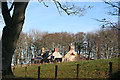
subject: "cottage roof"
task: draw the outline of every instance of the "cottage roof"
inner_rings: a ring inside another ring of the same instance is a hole
[[[64,62],[65,61],[74,61],[79,58],[79,57],[75,51],[74,48],[74,47],[71,43],[70,50],[65,56],[64,56],[62,61]]]
[[[65,56],[67,57],[68,55],[68,57],[72,55],[74,56],[77,55],[77,54],[74,49],[74,47],[71,42],[70,50]]]

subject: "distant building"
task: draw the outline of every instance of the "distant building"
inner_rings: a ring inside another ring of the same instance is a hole
[[[44,63],[49,63],[49,60],[47,59],[49,56],[49,51],[45,51],[45,49],[43,47],[41,53],[37,56],[35,58],[31,59],[32,63],[38,64],[41,63],[46,62]]]
[[[42,57],[40,56],[38,56],[34,58],[34,63],[37,64],[37,63],[41,63],[42,59]]]
[[[49,51],[45,51],[45,50],[46,49],[42,48],[42,52],[36,57],[33,59],[32,60],[35,64],[40,63],[44,63],[42,62],[47,63],[56,61],[57,62],[62,62],[62,56],[59,52],[59,49],[57,48],[56,47],[54,51],[52,51],[52,52],[48,50]]]
[[[70,51],[62,58],[62,62],[77,61],[80,60],[86,60],[84,59],[86,58],[81,55],[76,53],[78,52],[75,52],[75,49],[73,45],[72,44],[71,42]]]
[[[49,59],[53,59],[53,60],[58,62],[62,62],[62,56],[59,52],[59,48],[55,48],[55,51],[47,58]]]
[[[56,47],[53,51],[45,50],[43,47],[41,52],[37,57],[36,56],[33,60],[35,64],[37,63],[41,63],[45,62],[43,63],[56,62],[65,62],[74,61],[87,60],[87,58],[80,54],[77,54],[77,52],[75,52],[75,48],[73,44],[72,46],[72,42],[70,48],[69,46],[69,51],[64,57],[60,54],[59,50],[60,49]]]

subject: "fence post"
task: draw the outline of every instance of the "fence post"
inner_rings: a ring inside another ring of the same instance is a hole
[[[40,66],[38,66],[38,80],[40,80]]]
[[[111,79],[112,73],[112,62],[109,62],[109,76]]]
[[[78,80],[79,76],[79,64],[77,64],[77,75],[76,77]]]
[[[25,67],[25,77],[27,77],[27,67]]]
[[[55,65],[55,80],[57,77],[57,71],[58,67],[59,66]]]

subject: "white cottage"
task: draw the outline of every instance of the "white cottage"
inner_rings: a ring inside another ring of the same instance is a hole
[[[70,51],[62,58],[62,62],[77,61],[79,58],[80,60],[80,55],[77,54],[77,52],[75,52],[75,49],[73,45],[72,44],[71,42]]]
[[[55,50],[48,58],[48,59],[52,59],[51,58],[57,61],[58,62],[62,62],[62,58],[63,56],[59,53],[59,49],[57,48],[55,48]]]

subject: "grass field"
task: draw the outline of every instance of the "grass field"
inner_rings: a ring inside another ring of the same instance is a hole
[[[79,64],[79,78],[109,78],[109,63],[111,60],[112,64],[112,74],[116,73],[116,71],[117,73],[119,69],[120,71],[120,68],[118,64],[119,64],[120,58],[114,58],[110,59],[106,59],[98,60],[94,60],[78,61],[72,62],[60,63],[48,64],[36,65],[32,65],[27,67],[27,77],[32,78],[37,78],[38,76],[38,66],[40,66],[40,77],[43,78],[54,78],[55,76],[55,65],[58,65],[58,73],[57,78],[76,78],[76,72],[77,64]],[[16,69],[15,67],[14,73],[15,77],[25,77],[25,67],[17,67]]]

